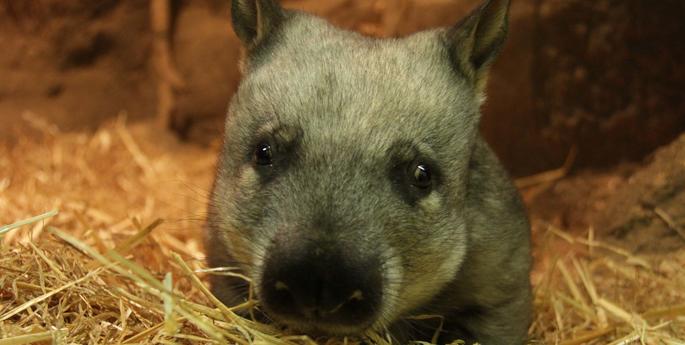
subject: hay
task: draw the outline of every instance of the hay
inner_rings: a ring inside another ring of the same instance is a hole
[[[685,344],[685,250],[665,255],[653,255],[649,257],[636,256],[620,248],[594,239],[590,230],[588,237],[575,237],[547,224],[548,230],[542,235],[547,243],[536,251],[537,267],[534,274],[536,316],[530,330],[530,335],[546,344],[574,345],[579,344]]]
[[[210,294],[205,282],[208,274],[232,274],[222,270],[205,270],[201,245],[202,220],[216,151],[183,145],[148,125],[127,126],[122,118],[90,134],[61,132],[33,115],[26,114],[23,140],[0,146],[0,226],[0,243],[0,345],[49,344],[314,344],[315,340],[240,317],[235,312],[255,306],[253,299],[240,306],[224,306]],[[534,220],[536,267],[532,277],[535,288],[535,319],[529,330],[534,343],[553,344],[685,344],[685,250],[664,255],[638,256],[595,238],[592,230],[582,237]],[[388,344],[385,334],[367,334],[367,341],[373,344]],[[319,344],[359,343],[353,339],[317,339]]]

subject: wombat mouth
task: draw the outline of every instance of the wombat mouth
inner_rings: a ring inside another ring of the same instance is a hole
[[[313,337],[326,336],[361,336],[374,324],[374,320],[367,321],[362,323],[352,324],[342,323],[338,323],[331,321],[324,321],[312,318],[289,318],[281,320],[275,315],[273,315],[276,322],[292,329],[303,332]]]
[[[353,298],[329,310],[324,310],[315,307],[311,308],[297,308],[291,309],[284,313],[264,305],[263,308],[266,315],[275,322],[299,331],[315,336],[350,336],[361,335],[375,323],[378,317],[374,314],[361,316],[357,315],[350,317],[350,315],[341,315],[340,310],[345,308],[352,309],[365,309],[361,302]]]

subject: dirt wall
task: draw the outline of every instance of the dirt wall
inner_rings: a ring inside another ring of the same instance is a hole
[[[685,129],[685,71],[679,66],[685,57],[685,23],[681,18],[685,5],[683,1],[613,0],[592,1],[576,0],[514,0],[512,9],[510,39],[493,72],[489,87],[489,101],[484,109],[483,131],[512,172],[522,175],[559,166],[573,145],[578,148],[577,166],[604,167],[626,160],[639,160],[655,148],[669,142]],[[133,119],[154,116],[156,104],[155,74],[150,62],[151,49],[150,16],[147,2],[125,0],[79,1],[42,0],[27,2],[0,0],[0,37],[6,52],[0,56],[0,134],[7,133],[13,118],[29,112],[47,117],[65,129],[96,126],[104,119],[125,111]],[[218,137],[227,103],[239,80],[237,65],[240,54],[238,41],[230,29],[228,1],[207,0],[185,1],[174,0],[173,7],[172,57],[185,84],[178,92],[174,112],[173,128],[182,138],[206,144]],[[328,0],[288,0],[283,4],[325,16],[338,26],[377,36],[403,36],[419,30],[454,23],[479,2],[475,0]]]

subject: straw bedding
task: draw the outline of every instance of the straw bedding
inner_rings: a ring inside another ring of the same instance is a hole
[[[356,343],[388,344],[391,338],[384,334],[370,333],[363,339],[310,339],[273,326],[259,324],[236,315],[237,310],[248,310],[259,302],[252,299],[241,306],[224,306],[209,293],[205,282],[208,274],[233,274],[229,272],[206,272],[201,245],[201,231],[207,192],[211,182],[216,151],[184,145],[147,124],[128,126],[122,118],[91,133],[64,133],[31,114],[23,114],[20,139],[0,145],[0,345],[39,344],[265,344]],[[536,265],[532,278],[535,288],[535,315],[530,330],[532,344],[685,344],[685,249],[657,255],[635,255],[588,233],[571,233],[534,219],[535,257]]]

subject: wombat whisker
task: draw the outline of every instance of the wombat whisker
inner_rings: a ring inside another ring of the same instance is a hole
[[[246,262],[238,260],[231,260],[225,263],[230,267],[235,267],[240,270],[242,270],[244,267],[250,269],[254,269],[253,263],[249,262]]]
[[[185,217],[170,218],[166,218],[165,221],[168,224],[173,224],[186,222],[193,223],[205,223],[207,215],[205,214],[196,214],[196,215]]]
[[[421,329],[413,322],[404,318],[401,318],[396,321],[398,325],[395,325],[394,329],[401,329],[404,331],[401,333],[415,334],[419,334],[423,333]],[[405,343],[401,341],[402,336],[396,335],[400,331],[398,330],[392,333],[390,331],[388,332],[396,343],[399,344]]]
[[[194,201],[205,202],[209,201],[211,192],[198,185],[192,184],[187,181],[180,181],[181,185],[183,186],[186,191],[190,191],[190,194],[186,194],[179,192],[177,193],[183,197],[196,197],[200,199],[193,199]]]

